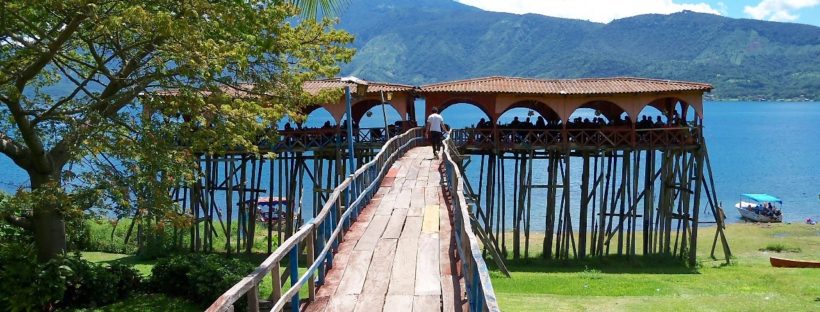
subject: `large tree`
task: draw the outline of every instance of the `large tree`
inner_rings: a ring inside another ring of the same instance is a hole
[[[317,8],[334,9],[334,1],[230,0],[12,0],[1,3],[0,16],[0,151],[29,174],[31,213],[6,216],[9,222],[31,229],[40,260],[52,258],[66,249],[65,220],[77,212],[81,189],[112,194],[134,193],[144,201],[160,194],[165,187],[179,182],[182,177],[175,174],[194,164],[192,152],[218,152],[222,147],[255,149],[255,143],[266,126],[314,98],[300,89],[303,80],[332,76],[338,73],[338,63],[349,60],[353,52],[345,47],[352,39],[347,33],[332,29],[332,21],[300,17],[293,2],[315,12]],[[120,190],[117,186],[129,184],[155,185],[156,192]],[[113,170],[129,171],[134,179],[123,183],[107,173]],[[158,90],[173,90],[173,98],[151,96]],[[186,148],[179,148],[174,138],[185,137]],[[118,203],[115,195],[95,203]],[[80,175],[92,177],[71,185]],[[82,170],[69,170],[76,162]],[[100,163],[110,164],[107,168],[95,168]]]

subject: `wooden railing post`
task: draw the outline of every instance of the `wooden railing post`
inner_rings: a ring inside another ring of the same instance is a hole
[[[315,232],[315,226],[310,232],[306,240],[307,245],[306,247],[307,257],[306,255],[307,262],[309,266],[313,264],[315,260],[316,262],[315,255],[314,242],[316,237]],[[315,274],[311,273],[308,282],[308,287],[309,291],[308,295],[308,299],[312,302],[315,296],[315,288],[316,288],[314,275]]]
[[[272,290],[271,294],[269,298],[271,302],[277,302],[281,297],[282,292],[281,288],[282,284],[281,279],[279,263],[272,264],[271,271],[270,273],[272,282]]]
[[[298,270],[299,270],[298,264],[299,250],[299,245],[297,241],[291,248],[289,258],[289,266],[288,266],[290,273],[291,287],[296,286],[298,282],[299,276]],[[300,298],[298,290],[291,299],[291,310],[294,312],[299,312],[300,304]]]
[[[317,224],[317,237],[316,241],[317,245],[315,249],[319,250],[319,251],[323,250],[326,244],[328,232],[327,229],[328,219],[324,219],[321,224]],[[326,259],[333,253],[331,252],[326,254],[326,256],[320,259],[316,259],[316,261],[320,261],[321,263],[318,268],[317,279],[317,286],[320,286],[324,284],[324,280],[326,269]]]
[[[248,306],[247,310],[250,312],[259,312],[259,292],[258,285],[255,285],[246,293]]]

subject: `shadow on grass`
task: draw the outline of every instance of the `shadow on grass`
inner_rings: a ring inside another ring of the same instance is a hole
[[[517,260],[518,261],[507,259],[505,263],[510,272],[529,272],[533,273],[564,272],[568,273],[594,270],[602,273],[619,274],[640,274],[644,273],[659,274],[699,274],[697,267],[688,267],[683,260],[674,257],[653,255],[651,256],[635,256],[631,257],[621,256],[607,256],[584,259],[556,260],[549,260],[532,258]],[[492,260],[488,260],[487,263],[491,270],[498,270]]]

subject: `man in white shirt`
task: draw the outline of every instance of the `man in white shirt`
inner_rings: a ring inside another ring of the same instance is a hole
[[[428,138],[432,141],[432,146],[434,154],[434,158],[437,159],[438,157],[438,151],[442,148],[442,144],[443,134],[447,130],[442,117],[438,112],[438,108],[434,107],[432,109],[432,114],[427,117],[427,125],[426,129]]]

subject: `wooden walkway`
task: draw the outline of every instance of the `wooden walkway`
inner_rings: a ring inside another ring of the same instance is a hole
[[[389,171],[373,199],[362,211],[358,218],[345,235],[334,258],[334,266],[327,274],[324,285],[317,289],[316,299],[305,307],[306,311],[460,311],[465,309],[466,300],[463,281],[456,258],[457,252],[451,228],[452,218],[442,196],[440,166],[440,160],[433,159],[431,147],[418,147],[408,151]]]

